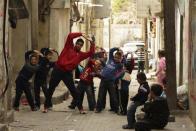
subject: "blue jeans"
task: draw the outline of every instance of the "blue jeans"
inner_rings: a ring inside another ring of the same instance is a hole
[[[80,81],[78,86],[79,94],[79,106],[82,107],[83,100],[84,96],[85,91],[86,92],[88,101],[89,109],[89,110],[93,111],[95,107],[96,103],[94,98],[92,84],[88,84],[82,81]]]
[[[135,118],[135,114],[137,107],[142,105],[143,103],[136,101],[137,102],[132,102],[128,108],[127,115],[128,126],[131,127],[133,127],[136,121]]]

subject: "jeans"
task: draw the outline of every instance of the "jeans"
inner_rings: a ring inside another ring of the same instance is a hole
[[[95,101],[93,94],[93,89],[91,83],[90,85],[82,81],[80,81],[78,86],[79,94],[79,104],[82,108],[82,106],[84,95],[85,91],[86,92],[88,101],[89,109],[90,110],[94,110],[96,102]]]
[[[142,105],[143,103],[136,101],[134,102],[132,102],[129,107],[127,113],[127,117],[128,125],[129,127],[133,127],[136,121],[135,118],[135,114],[137,107]]]

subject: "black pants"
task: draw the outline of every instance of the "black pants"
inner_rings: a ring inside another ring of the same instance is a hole
[[[34,87],[35,101],[35,105],[38,107],[40,107],[40,89],[41,87],[44,94],[45,98],[46,99],[48,95],[47,86],[46,78],[41,78],[37,76],[35,76],[34,83]]]
[[[59,67],[54,67],[53,71],[52,72],[50,82],[49,81],[48,97],[46,98],[44,106],[47,108],[51,106],[52,104],[52,96],[54,92],[56,87],[57,87],[61,80],[63,81],[66,86],[69,90],[72,96],[76,101],[77,104],[76,104],[79,109],[81,109],[81,107],[79,107],[79,94],[76,88],[75,87],[73,79],[73,75],[71,71],[64,71],[58,68]]]
[[[78,85],[77,89],[79,92],[79,98],[80,106],[82,106],[83,101],[84,97],[84,93],[86,92],[88,101],[89,109],[90,110],[94,110],[96,104],[95,95],[95,91],[94,84],[90,85],[84,82],[80,81]],[[71,104],[72,107],[76,107],[76,102],[73,98]]]
[[[120,92],[117,94],[121,95],[119,97],[119,104],[121,113],[126,114],[127,114],[127,108],[129,97],[129,88],[130,82],[128,81],[121,80],[121,89],[117,92]]]
[[[141,121],[136,122],[135,127],[135,131],[151,131],[151,129],[162,129],[167,125],[165,124],[161,125],[160,123],[160,125],[156,125],[156,124],[148,120],[139,120]]]
[[[109,81],[107,80],[101,79],[101,81],[98,94],[97,107],[95,108],[99,111],[103,110],[106,96],[107,91],[109,92],[110,100],[112,104],[111,103],[111,107],[116,113],[118,110],[118,102],[115,90],[115,83],[113,81]]]
[[[140,72],[144,72],[144,69],[145,61],[138,61],[138,74]]]
[[[13,106],[15,107],[19,107],[20,99],[22,95],[23,91],[24,91],[25,94],[28,102],[32,110],[35,106],[34,107],[34,103],[32,95],[30,88],[30,83],[26,80],[20,77],[19,76],[16,80],[16,91],[15,98]]]

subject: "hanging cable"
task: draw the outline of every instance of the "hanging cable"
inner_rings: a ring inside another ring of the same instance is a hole
[[[6,54],[6,39],[5,41],[6,36],[5,38],[6,32],[6,20],[7,16],[6,18],[7,14],[7,0],[4,0],[4,13],[3,17],[4,15],[3,22],[3,55],[5,64],[6,72],[6,84],[4,89],[3,90],[2,94],[0,95],[0,99],[2,99],[4,97],[9,86],[9,75],[8,66],[8,62]]]

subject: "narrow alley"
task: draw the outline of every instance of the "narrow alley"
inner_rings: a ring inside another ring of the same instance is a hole
[[[162,129],[165,131],[196,131],[196,13],[196,0],[0,0],[0,131],[123,131],[127,130],[144,131],[150,131],[153,129]]]
[[[23,106],[21,110],[21,111],[15,113],[15,118],[16,118],[14,122],[9,124],[9,127],[10,131],[125,131],[122,129],[122,125],[126,123],[126,116],[124,116],[118,115],[109,111],[109,100],[107,95],[107,106],[105,110],[100,113],[95,113],[92,111],[88,111],[87,114],[79,114],[78,109],[72,110],[67,107],[70,103],[72,99],[71,97],[67,100],[60,104],[54,105],[53,110],[46,114],[44,114],[40,111],[34,112],[29,112],[28,106]],[[175,117],[176,121],[174,122],[170,122],[164,130],[165,131],[195,131],[192,123],[190,119],[187,114],[188,112],[185,111],[175,112],[176,116]],[[130,89],[130,97],[134,95],[137,91],[138,87],[138,83],[135,79],[136,71],[134,71],[133,78],[132,82],[129,87]],[[95,83],[95,86],[98,87],[99,85],[100,80],[98,79],[94,79]],[[84,108],[87,109],[87,100],[85,95],[84,102]],[[149,84],[153,83],[153,80],[149,80]],[[58,95],[58,89],[57,91],[56,95],[57,93]]]

